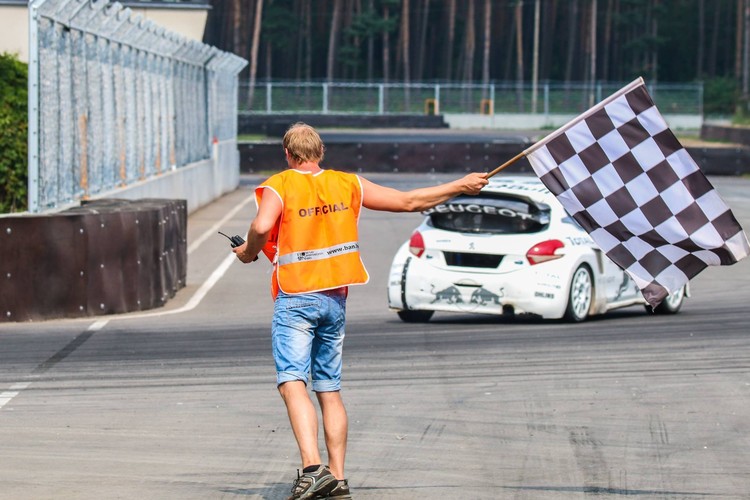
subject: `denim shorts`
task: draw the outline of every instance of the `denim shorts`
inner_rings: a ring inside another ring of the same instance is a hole
[[[342,362],[342,350],[345,333],[345,320],[346,294],[332,292],[320,292],[290,295],[279,292],[275,301],[272,325],[272,345],[277,374],[277,385],[291,381],[302,381],[307,384],[308,378],[312,378],[312,390],[318,392],[330,392],[340,390]]]

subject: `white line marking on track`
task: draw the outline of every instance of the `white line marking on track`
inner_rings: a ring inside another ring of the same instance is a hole
[[[15,397],[20,393],[17,391],[6,391],[1,393],[0,394],[0,409],[2,408]]]
[[[98,320],[88,327],[87,331],[98,331],[102,329],[109,321],[109,319],[102,319]]]
[[[23,382],[19,383],[16,383],[11,386],[9,391],[5,391],[0,394],[0,409],[1,409],[14,398],[19,395],[21,391],[28,388],[31,384],[31,382]]]
[[[114,320],[139,319],[177,314],[189,311],[198,306],[202,300],[225,273],[229,268],[237,259],[234,253],[230,253],[222,262],[194,294],[186,304],[180,308],[168,311],[163,311],[110,318]]]

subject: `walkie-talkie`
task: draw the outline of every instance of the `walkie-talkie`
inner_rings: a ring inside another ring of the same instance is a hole
[[[230,240],[231,247],[234,248],[239,246],[245,243],[245,240],[240,236],[239,235],[229,236],[220,231],[218,233],[224,236]],[[253,262],[258,260],[258,256],[257,255],[253,261]]]
[[[231,236],[231,237],[227,235],[220,231],[217,233],[220,234],[224,236],[229,239],[231,243],[231,247],[234,248],[239,246],[243,244],[245,241],[243,238],[238,235]]]

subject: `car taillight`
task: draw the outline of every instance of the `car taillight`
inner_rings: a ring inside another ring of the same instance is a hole
[[[564,248],[563,242],[555,239],[556,240],[550,240],[544,241],[533,246],[526,254],[527,259],[531,265],[533,265],[551,260],[557,259],[563,256],[555,253],[557,249]]]
[[[423,238],[420,232],[414,231],[410,239],[409,244],[409,249],[411,253],[418,257],[420,257],[425,251],[425,246]]]

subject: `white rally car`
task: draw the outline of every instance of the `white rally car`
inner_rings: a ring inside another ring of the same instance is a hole
[[[563,318],[576,322],[615,308],[646,303],[634,281],[601,251],[590,237],[568,214],[537,177],[503,176],[491,179],[479,196],[459,196],[424,213],[426,217],[395,255],[390,270],[388,293],[388,304],[405,322],[426,322],[436,311],[506,315],[530,314],[548,318]],[[688,292],[686,287],[667,298],[654,312],[676,314]]]

